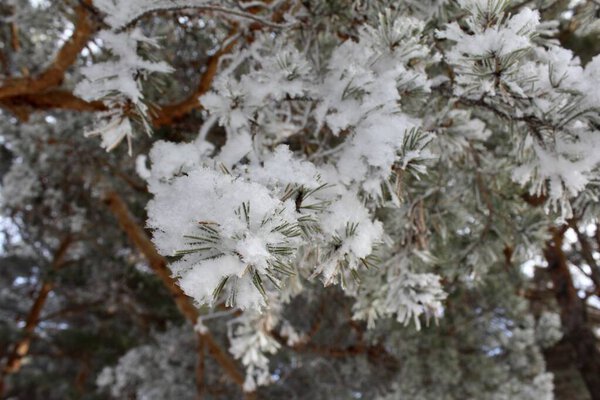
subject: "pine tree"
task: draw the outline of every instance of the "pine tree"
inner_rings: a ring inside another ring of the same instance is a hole
[[[582,45],[598,38],[600,26],[596,2],[481,0],[428,1],[290,0],[70,0],[65,2],[12,0],[0,5],[0,152],[1,200],[0,391],[9,398],[229,399],[233,398],[506,399],[600,399],[600,352],[597,333],[600,322],[600,208],[598,183],[600,158],[600,58],[597,47]]]

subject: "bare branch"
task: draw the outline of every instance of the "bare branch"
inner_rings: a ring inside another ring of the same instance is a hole
[[[208,12],[232,16],[238,18],[250,20],[262,26],[274,29],[290,29],[298,26],[298,22],[288,23],[281,23],[282,18],[273,18],[269,19],[256,15],[256,12],[251,12],[224,7],[220,5],[210,4],[202,4],[196,5],[173,2],[173,5],[161,7],[149,10],[145,10],[129,20],[126,25],[118,27],[120,31],[122,31],[136,24],[142,19],[149,15],[159,12],[185,10],[197,10],[201,12]]]
[[[3,392],[4,388],[4,379],[7,375],[16,373],[20,370],[24,357],[28,354],[35,330],[40,320],[41,313],[45,305],[47,299],[54,286],[52,280],[47,280],[42,283],[30,310],[26,318],[21,337],[13,346],[0,373],[0,396]],[[64,265],[67,252],[73,241],[72,236],[67,236],[61,242],[55,253],[49,269],[54,271],[58,270]]]
[[[593,255],[593,250],[587,236],[581,232],[577,225],[575,221],[571,221],[569,225],[575,232],[579,241],[581,249],[581,254],[588,265],[590,269],[591,273],[585,275],[588,275],[594,284],[595,288],[595,292],[600,292],[600,268],[597,263]]]
[[[87,9],[81,5],[76,8],[76,16],[77,24],[71,37],[58,52],[54,60],[50,65],[43,73],[36,77],[29,78],[18,78],[6,80],[0,88],[0,100],[11,97],[36,93],[40,93],[46,90],[57,86],[62,83],[66,71],[76,60],[80,52],[85,46],[94,32],[94,25],[89,18]]]
[[[225,40],[226,45],[207,60],[206,68],[195,91],[186,98],[180,102],[170,105],[163,106],[157,111],[155,116],[152,121],[154,126],[157,127],[168,125],[180,119],[196,108],[200,106],[199,97],[210,90],[213,80],[217,72],[220,58],[225,54],[229,53],[235,46],[238,41],[234,38],[235,32]]]
[[[204,398],[205,384],[205,377],[204,379],[205,372],[204,357],[205,349],[204,338],[202,334],[197,334],[197,361],[195,373],[196,377],[196,400],[201,400]]]

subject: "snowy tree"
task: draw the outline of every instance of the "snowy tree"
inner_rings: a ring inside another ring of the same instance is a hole
[[[600,205],[598,183],[600,168],[600,62],[598,4],[594,2],[483,0],[413,1],[305,0],[70,0],[66,2],[9,0],[0,6],[0,117],[2,265],[0,320],[0,392],[11,398],[167,398],[572,399],[600,399]]]

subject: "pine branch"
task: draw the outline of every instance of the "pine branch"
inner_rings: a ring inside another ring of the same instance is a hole
[[[175,302],[180,311],[191,324],[195,325],[200,315],[196,308],[171,276],[166,259],[159,254],[143,229],[133,217],[127,205],[118,193],[113,190],[107,190],[104,194],[103,199],[111,212],[117,220],[120,226],[135,246],[146,258],[150,267],[173,296]],[[201,334],[209,353],[222,368],[232,381],[243,387],[244,377],[239,371],[235,362],[219,345],[208,331]]]

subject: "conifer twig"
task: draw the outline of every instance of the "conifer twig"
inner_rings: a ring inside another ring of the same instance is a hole
[[[115,190],[108,190],[104,193],[103,200],[118,222],[120,226],[135,246],[145,257],[150,267],[162,282],[172,295],[179,310],[192,325],[196,324],[200,315],[196,308],[171,276],[165,258],[158,253],[144,230],[135,220],[125,202]],[[236,363],[219,345],[207,330],[200,334],[209,353],[222,368],[227,375],[239,386],[243,386],[244,378],[238,369]]]

